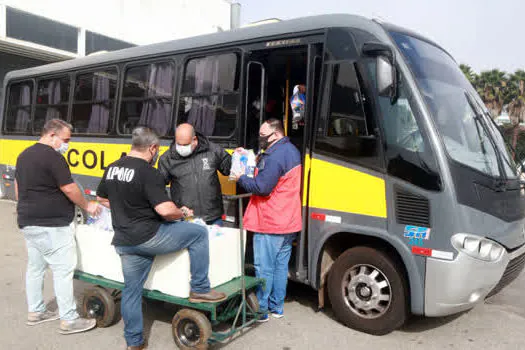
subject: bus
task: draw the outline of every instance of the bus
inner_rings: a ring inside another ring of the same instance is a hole
[[[513,281],[525,267],[525,220],[524,193],[515,160],[483,103],[450,54],[434,42],[414,32],[382,21],[344,14],[307,17],[117,51],[11,72],[5,76],[0,145],[1,196],[14,199],[13,181],[17,155],[36,141],[45,121],[57,117],[72,123],[73,140],[65,157],[77,182],[89,199],[95,199],[97,185],[106,167],[130,150],[130,132],[136,125],[147,125],[161,134],[163,152],[173,143],[174,128],[185,121],[195,126],[196,130],[227,149],[256,148],[259,125],[268,118],[281,118],[291,141],[300,149],[303,162],[302,197],[304,229],[297,236],[289,269],[289,278],[317,289],[320,309],[329,303],[339,321],[352,328],[376,335],[387,334],[403,325],[410,315],[443,316],[468,310]],[[302,120],[293,119],[289,102],[295,85],[306,85],[305,111]],[[235,184],[222,177],[223,193],[237,193]],[[235,206],[226,207],[225,220],[235,225]],[[77,221],[83,221],[83,214],[79,211]]]

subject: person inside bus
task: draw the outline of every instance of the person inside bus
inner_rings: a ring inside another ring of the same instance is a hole
[[[222,218],[224,212],[221,187],[217,171],[226,176],[230,175],[231,157],[221,146],[211,142],[204,136],[196,131],[192,125],[186,123],[177,126],[175,139],[169,150],[160,157],[158,168],[163,176],[166,184],[171,184],[170,191],[172,200],[179,207],[185,206],[193,210],[194,215],[202,219],[209,225],[223,225]]]
[[[59,330],[60,334],[71,334],[90,330],[96,326],[96,320],[79,317],[73,291],[73,273],[77,264],[77,257],[73,224],[76,205],[95,217],[101,210],[95,201],[87,202],[77,184],[73,181],[69,167],[63,155],[67,152],[71,135],[72,126],[61,119],[51,119],[44,124],[39,142],[24,150],[17,159],[15,177],[15,196],[18,202],[17,207],[18,224],[25,238],[28,254],[28,260],[26,278],[26,291],[28,306],[28,314],[27,325],[32,326],[59,319],[61,320]],[[47,310],[42,296],[45,271],[49,265],[53,273],[54,287],[59,314]]]
[[[268,320],[268,311],[275,318],[282,318],[283,314],[288,274],[288,265],[291,255],[292,245],[297,233],[302,230],[301,207],[301,200],[300,196],[302,167],[300,154],[297,148],[285,137],[282,122],[276,119],[269,119],[261,125],[259,133],[260,148],[265,151],[260,154],[257,164],[255,177],[251,178],[243,174],[233,174],[240,186],[248,193],[252,193],[244,218],[244,228],[254,233],[253,241],[254,247],[254,263],[257,277],[266,279],[265,288],[260,288],[257,292],[261,312],[266,314],[258,321],[263,322]]]
[[[111,164],[106,170],[97,189],[97,198],[100,203],[110,209],[114,231],[113,244],[121,259],[125,286],[122,293],[121,310],[124,321],[124,334],[128,349],[144,349],[143,320],[141,301],[143,288],[156,255],[171,253],[188,248],[190,259],[191,281],[190,302],[218,302],[226,299],[225,294],[211,289],[208,276],[209,264],[209,248],[208,231],[204,226],[178,220],[193,214],[186,207],[178,208],[170,199],[166,191],[163,177],[153,166],[158,158],[160,143],[159,137],[152,129],[145,127],[136,127],[132,133],[132,148],[128,155]]]

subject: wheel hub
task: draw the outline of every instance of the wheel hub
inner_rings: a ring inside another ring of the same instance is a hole
[[[186,320],[180,324],[179,328],[180,336],[180,340],[187,346],[193,346],[198,342],[200,337],[200,333],[198,325],[190,320]]]
[[[90,299],[89,300],[87,304],[87,312],[90,318],[98,318],[103,316],[105,310],[104,305],[102,301],[95,297],[94,297]]]
[[[381,316],[389,309],[391,298],[391,289],[389,281],[383,273],[375,267],[368,265],[357,265],[348,270],[343,281],[343,292],[345,296],[345,301],[350,310],[361,317],[368,318],[376,318]]]

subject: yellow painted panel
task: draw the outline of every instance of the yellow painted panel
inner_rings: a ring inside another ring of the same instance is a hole
[[[70,144],[70,148],[65,156],[70,166],[71,171],[73,174],[97,177],[101,177],[108,165],[121,158],[123,154],[129,152],[131,144],[101,143],[76,142],[73,140]],[[18,155],[24,150],[35,143],[35,141],[23,140],[16,140],[0,139],[0,164],[15,165]],[[219,176],[224,194],[235,194],[236,188],[234,182],[229,182],[228,178],[219,174]],[[160,150],[161,154],[165,152],[169,147],[163,146]]]
[[[310,162],[311,164],[309,206],[324,209],[383,218],[387,218],[386,196],[385,183],[383,179],[352,169],[329,162],[313,158]]]

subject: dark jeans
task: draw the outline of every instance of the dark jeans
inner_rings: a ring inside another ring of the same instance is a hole
[[[209,241],[207,228],[199,225],[185,222],[175,222],[171,223],[165,223],[161,225],[156,235],[145,243],[135,246],[115,246],[117,252],[121,257],[125,286],[122,293],[121,311],[124,322],[124,334],[128,346],[137,346],[144,343],[143,332],[142,297],[143,287],[152,265],[155,256],[178,251],[187,248],[189,252],[191,276],[191,291],[198,293],[206,293],[210,291],[210,285],[208,277],[209,259]]]

